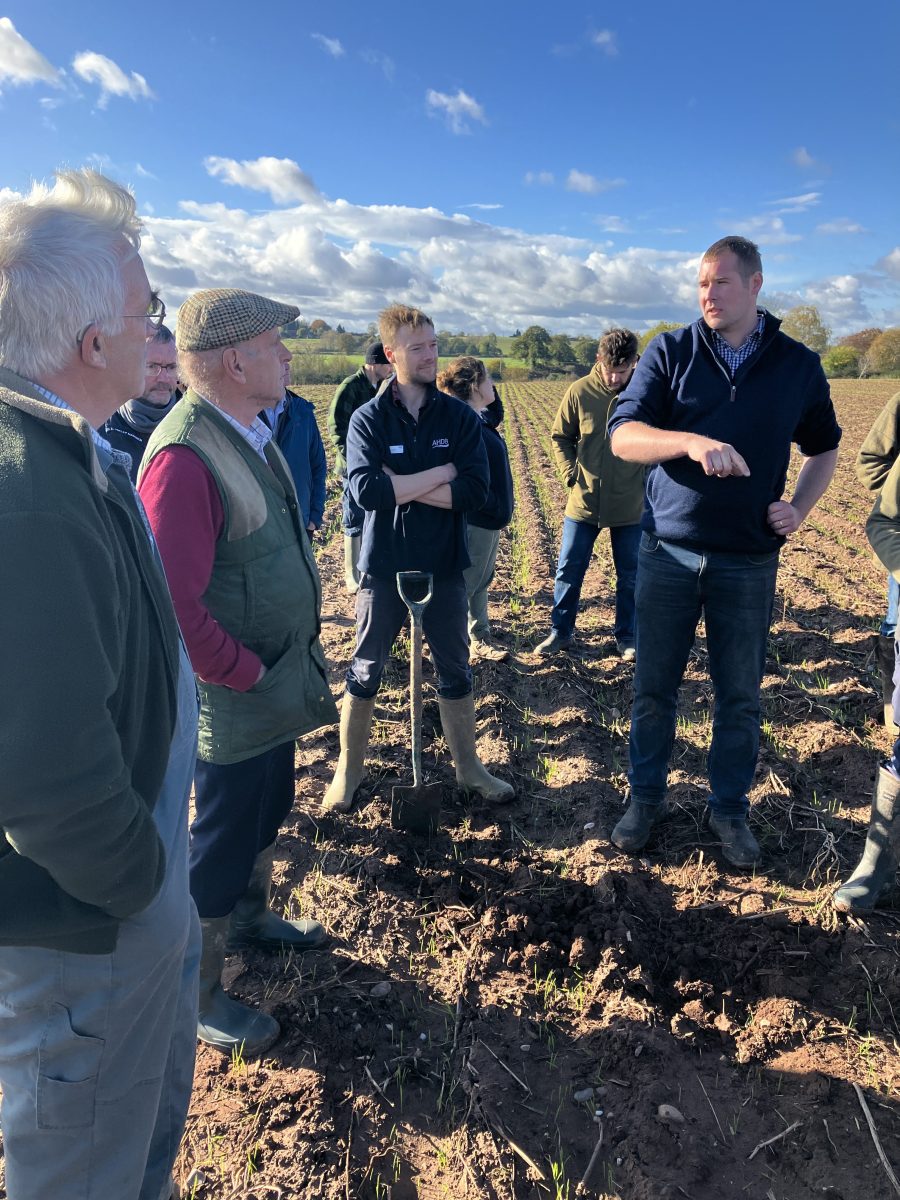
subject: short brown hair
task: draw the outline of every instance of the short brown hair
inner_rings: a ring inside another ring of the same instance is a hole
[[[632,332],[623,328],[615,328],[604,334],[599,341],[597,356],[602,363],[609,367],[619,367],[627,364],[637,357],[639,345],[636,335]]]
[[[440,372],[437,378],[438,390],[452,395],[461,400],[468,402],[486,377],[487,371],[483,362],[479,359],[472,356],[464,356],[456,359]]]
[[[748,239],[735,235],[730,235],[717,241],[706,250],[702,257],[701,262],[716,259],[726,252],[732,252],[737,259],[741,276],[746,281],[755,273],[762,273],[762,264],[758,246]]]
[[[393,346],[396,335],[401,327],[419,328],[427,325],[434,329],[434,323],[425,313],[416,308],[400,304],[393,304],[382,311],[379,315],[378,321],[380,338],[385,346]]]

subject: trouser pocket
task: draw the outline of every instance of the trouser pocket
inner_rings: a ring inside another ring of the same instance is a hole
[[[73,1029],[69,1010],[63,1005],[53,1003],[39,1050],[37,1089],[37,1124],[40,1129],[83,1129],[92,1126],[94,1119],[100,1066],[105,1044],[103,1039],[82,1035]]]

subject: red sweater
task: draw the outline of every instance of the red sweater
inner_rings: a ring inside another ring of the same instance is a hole
[[[224,509],[215,481],[200,458],[188,446],[171,446],[161,451],[146,468],[139,489],[163,562],[174,606],[195,674],[206,682],[226,686],[243,693],[255,684],[262,665],[261,660],[214,619],[203,601],[214,567],[217,542],[224,526]]]

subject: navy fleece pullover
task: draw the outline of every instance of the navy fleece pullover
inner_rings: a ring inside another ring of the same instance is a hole
[[[702,319],[681,330],[656,336],[645,352],[610,421],[610,433],[632,419],[661,429],[691,432],[732,444],[749,465],[750,477],[707,477],[701,466],[685,456],[655,465],[648,474],[642,528],[660,538],[700,550],[754,554],[772,553],[785,541],[773,533],[766,520],[767,506],[783,496],[792,441],[809,457],[837,448],[841,436],[818,355],[779,331],[780,321],[767,313],[761,348],[731,378],[727,367],[713,350],[709,328]]]
[[[478,509],[487,497],[489,474],[479,418],[468,405],[431,387],[416,422],[395,398],[390,384],[377,397],[352,413],[347,436],[347,471],[351,495],[365,512],[358,569],[376,578],[391,579],[398,570],[418,570],[432,573],[437,580],[460,572],[470,565],[466,537],[466,513]],[[458,477],[451,483],[452,509],[444,509],[414,501],[397,507],[391,478],[382,469],[387,464],[396,475],[414,474],[445,463],[454,463]]]

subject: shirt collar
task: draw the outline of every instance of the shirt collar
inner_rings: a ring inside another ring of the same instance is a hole
[[[255,417],[252,423],[249,427],[243,425],[236,419],[211,402],[207,397],[201,396],[201,399],[215,409],[223,419],[233,427],[245,441],[264,462],[268,463],[264,450],[273,437],[273,432],[259,416]]]
[[[130,473],[132,463],[131,456],[125,452],[114,449],[111,445],[98,431],[88,424],[89,431],[94,445],[98,451],[101,463],[105,470],[111,463],[120,466]],[[75,413],[80,416],[75,409],[62,398],[52,391],[36,383],[32,383],[33,388],[50,404],[59,409]]]

